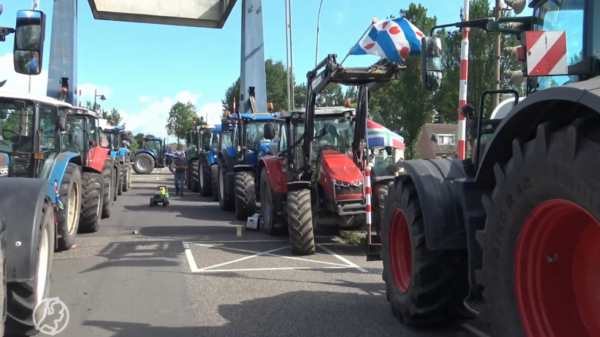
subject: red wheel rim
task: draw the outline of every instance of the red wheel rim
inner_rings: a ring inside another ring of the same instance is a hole
[[[405,214],[400,210],[396,210],[393,215],[390,232],[390,257],[392,272],[396,285],[401,293],[406,293],[410,287],[412,271],[412,249],[408,224]]]
[[[571,336],[585,337],[600,336],[600,239],[600,223],[588,212],[574,203],[564,200],[551,200],[540,205],[530,214],[521,231],[517,244],[514,263],[515,292],[523,326],[528,337],[548,337]]]

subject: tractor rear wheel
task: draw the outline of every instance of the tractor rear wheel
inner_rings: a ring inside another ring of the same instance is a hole
[[[126,166],[124,178],[123,191],[126,192],[130,190],[131,188],[131,174],[132,168],[128,161],[125,165]]]
[[[57,229],[60,236],[58,239],[58,245],[57,249],[60,251],[69,250],[75,243],[75,238],[78,230],[81,206],[81,174],[80,167],[73,163],[68,163],[59,190],[59,194],[64,208],[59,212],[57,217],[58,221]]]
[[[36,259],[36,263],[35,276],[34,280],[27,282],[11,282],[7,284],[7,297],[6,336],[27,336],[39,333],[35,323],[41,323],[43,318],[44,310],[35,310],[38,305],[50,295],[51,280],[53,265],[55,229],[54,220],[54,207],[51,203],[46,202],[41,215],[39,229],[40,233],[36,251],[38,255]]]
[[[199,191],[202,196],[209,197],[216,193],[212,186],[212,181],[211,177],[212,171],[210,163],[206,159],[201,159],[200,166],[198,169],[199,178],[198,176],[199,186]]]
[[[133,168],[136,173],[139,174],[151,174],[154,169],[156,164],[154,159],[150,154],[144,153],[140,153],[135,156],[135,158]]]
[[[244,220],[256,213],[256,189],[254,175],[252,172],[246,171],[235,172],[234,192],[235,194],[235,215],[238,220]]]
[[[302,189],[294,191],[288,192],[287,199],[287,214],[289,237],[292,253],[298,255],[311,255],[315,253],[315,243],[313,225],[313,221],[310,190],[306,189]]]
[[[423,215],[416,189],[410,176],[406,176],[393,185],[386,200],[385,213],[381,231],[383,270],[383,278],[386,284],[386,290],[394,315],[404,324],[412,326],[426,326],[445,323],[457,317],[455,313],[463,309],[462,302],[468,293],[466,254],[462,251],[429,250],[426,245],[425,226]]]
[[[113,189],[114,193],[113,194],[113,201],[117,201],[119,193],[118,195],[118,192],[121,178],[120,177],[120,171],[118,166],[114,166],[113,169],[113,178],[114,176],[113,183]]]
[[[261,211],[262,215],[261,226],[266,233],[270,235],[275,235],[284,234],[288,229],[284,222],[283,217],[278,214],[279,209],[281,208],[276,199],[273,191],[271,185],[267,170],[263,169],[261,173],[260,189]]]
[[[214,201],[218,201],[219,196],[219,189],[218,185],[219,175],[218,165],[214,164],[212,165],[211,166],[211,180],[212,188],[213,194],[212,192],[213,199]]]
[[[103,198],[102,205],[102,219],[109,218],[111,214],[111,211],[114,201],[112,197],[113,193],[113,161],[112,157],[108,156],[107,157],[104,164],[102,173],[103,177],[103,181],[102,194]]]
[[[547,122],[538,126],[536,137],[528,142],[517,139],[512,142],[512,157],[505,165],[496,164],[494,168],[496,185],[491,196],[484,196],[482,201],[487,215],[485,229],[477,233],[477,239],[483,250],[483,269],[477,274],[483,283],[487,315],[491,321],[492,335],[500,337],[549,336],[600,336],[600,301],[598,263],[600,259],[600,207],[600,181],[597,174],[600,163],[600,117],[576,119],[571,125],[557,129]]]
[[[125,182],[125,173],[126,173],[124,164],[119,164],[118,166],[119,170],[119,174],[118,189],[117,188],[118,195],[122,195],[123,190]]]
[[[231,210],[234,206],[233,202],[231,197],[227,195],[227,167],[219,165],[218,172],[218,192],[219,190],[218,197],[219,205],[221,209],[227,211]]]
[[[81,211],[79,227],[79,232],[84,233],[90,233],[97,232],[99,227],[99,222],[101,218],[102,202],[102,190],[103,178],[100,173],[90,172],[82,172],[82,194]]]

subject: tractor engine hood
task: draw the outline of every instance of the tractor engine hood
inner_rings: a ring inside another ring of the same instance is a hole
[[[359,169],[349,157],[333,150],[323,150],[320,165],[324,174],[333,179],[351,184],[364,180],[364,177],[362,173]]]

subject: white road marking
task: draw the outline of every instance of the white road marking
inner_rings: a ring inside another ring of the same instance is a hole
[[[263,252],[259,252],[250,250],[226,247],[218,247],[227,250],[231,250],[240,252],[251,253],[252,255],[206,267],[199,269],[197,266],[190,249],[190,245],[194,245],[204,247],[215,247],[220,246],[219,243],[264,242],[287,242],[282,240],[262,240],[250,241],[237,240],[233,241],[215,241],[216,244],[205,244],[194,242],[183,242],[183,244],[190,267],[193,273],[214,272],[254,271],[285,270],[303,270],[326,269],[357,269],[367,274],[368,271],[335,253],[325,247],[317,244],[317,247],[321,248],[346,264],[341,264],[295,257],[273,254],[274,252],[290,248],[289,246],[281,247]],[[268,256],[279,257],[288,259],[330,265],[327,267],[295,267],[255,268],[233,269],[213,269],[215,268],[254,258],[259,256]]]
[[[348,268],[349,267],[355,267],[348,264],[343,265],[338,263],[327,262],[307,259],[303,258],[287,256],[280,255],[268,253],[262,253],[254,251],[227,247],[219,247],[226,250],[230,250],[242,252],[259,254],[261,255],[254,255],[250,257],[254,257],[262,255],[268,256],[279,257],[288,259],[301,261],[318,263],[331,265]],[[207,247],[215,247],[215,245],[194,244],[197,245]],[[290,248],[287,246],[276,250],[280,250],[284,248]]]
[[[491,336],[476,328],[466,323],[461,324],[461,325],[464,329],[469,331],[474,334],[480,337],[491,337]]]
[[[321,246],[321,248],[340,260],[346,263],[351,266],[353,266],[364,273],[368,273],[369,272],[365,269],[357,265],[343,257],[335,253],[329,249],[325,247]]]
[[[255,271],[266,271],[289,270],[311,270],[334,269],[353,269],[353,267],[347,266],[339,267],[291,267],[269,268],[258,268],[236,269],[228,269],[206,270],[200,270],[199,273],[216,272],[232,272]]]

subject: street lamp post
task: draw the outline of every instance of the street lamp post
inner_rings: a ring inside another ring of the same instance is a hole
[[[96,111],[96,98],[99,97],[103,101],[107,100],[106,99],[105,95],[102,94],[100,95],[97,94],[97,89],[95,89],[94,102],[93,108],[92,110]]]
[[[316,47],[315,64],[315,68],[318,64],[318,61],[319,41],[320,23],[320,19],[321,9],[323,2],[323,0],[321,0],[318,13],[317,25],[316,40]]]

